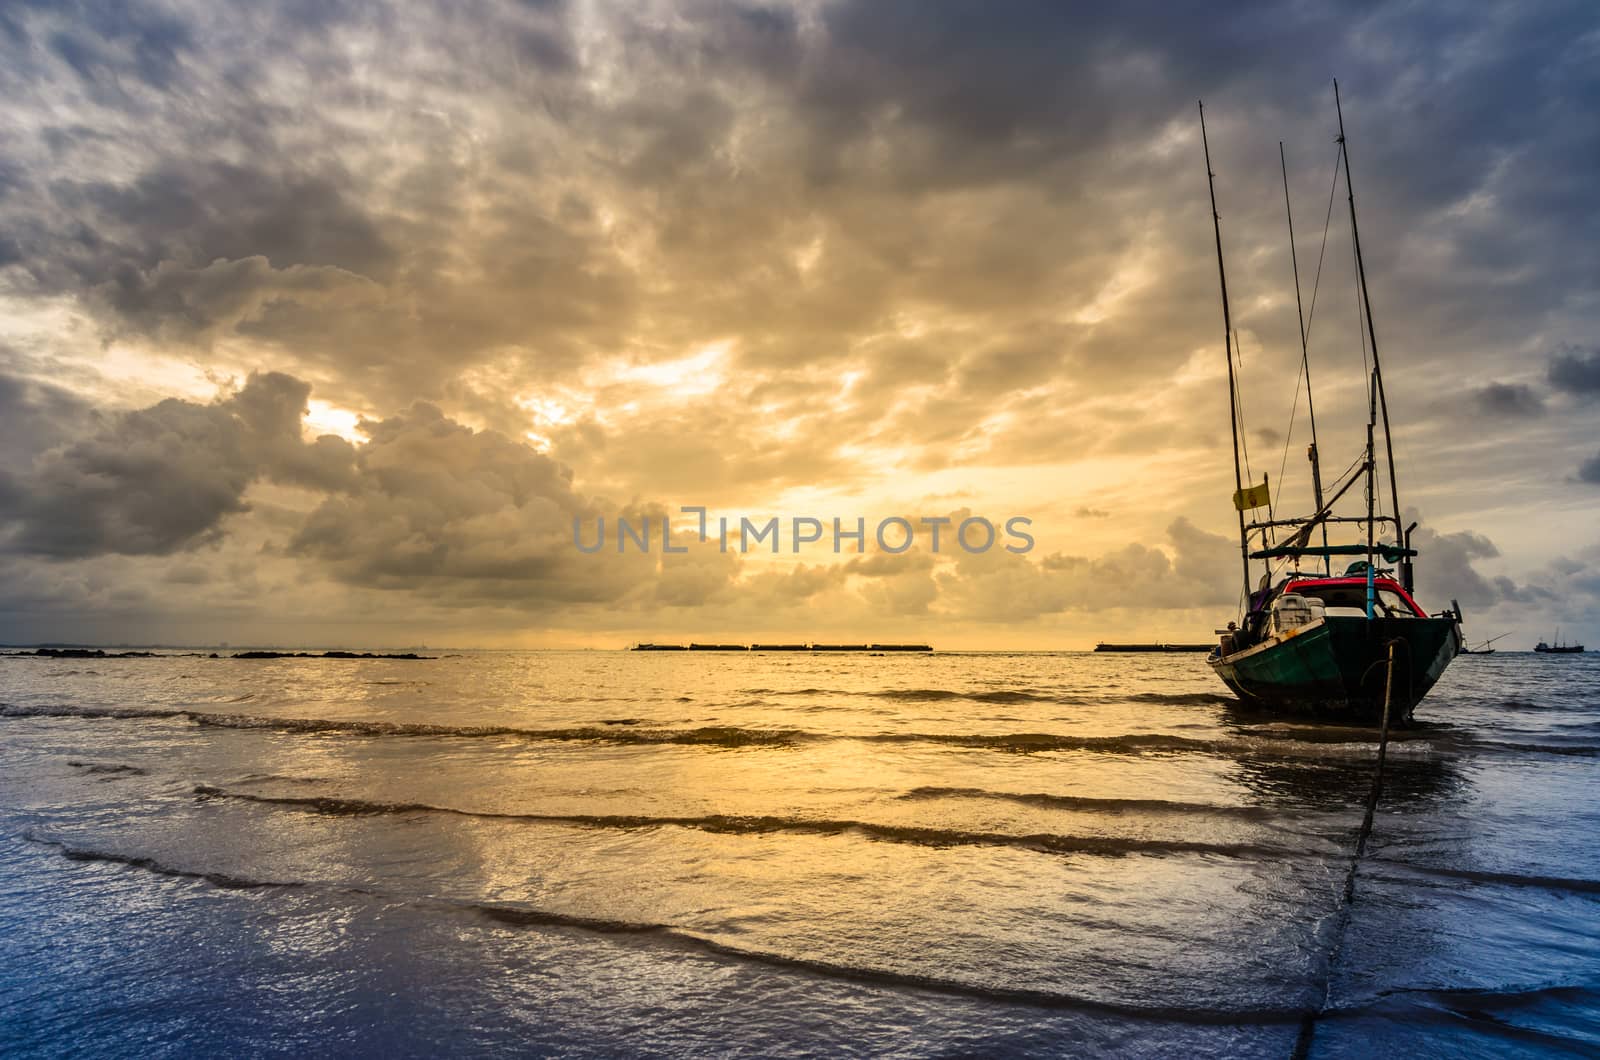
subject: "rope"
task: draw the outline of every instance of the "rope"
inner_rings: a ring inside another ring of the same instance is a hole
[[[1304,1060],[1308,1057],[1314,1036],[1316,1023],[1330,1008],[1334,973],[1341,955],[1355,896],[1357,872],[1373,828],[1375,811],[1382,792],[1395,672],[1395,649],[1397,644],[1405,644],[1398,637],[1387,641],[1387,661],[1377,760],[1354,853],[1346,878],[1333,941],[1329,951],[1323,988],[1324,997],[1317,1010],[1303,1016],[1292,1056],[1297,1060]]]
[[[1331,216],[1340,174],[1340,161],[1342,160],[1343,144],[1339,143],[1336,154],[1333,179],[1330,189],[1330,193],[1318,262],[1311,300],[1309,306],[1306,323],[1307,339],[1308,344],[1316,305],[1316,300],[1331,221]]]
[[[1293,436],[1293,432],[1298,406],[1298,400],[1304,375],[1304,370],[1297,374],[1296,389],[1291,409],[1291,414],[1285,438],[1283,453],[1280,462],[1280,480],[1274,498],[1275,502],[1281,499],[1281,491],[1285,476],[1287,457]]]
[[[1365,458],[1364,452],[1342,471],[1332,479],[1332,483],[1328,488],[1328,494],[1333,495],[1338,493],[1346,478],[1352,475],[1358,466]],[[1276,570],[1280,573],[1287,568],[1295,561],[1296,557],[1282,557]],[[1273,560],[1267,560],[1269,570],[1273,569]]]
[[[1242,348],[1236,327],[1233,332],[1233,346],[1238,364],[1238,374],[1239,384],[1235,389],[1234,401],[1236,418],[1239,425],[1239,435],[1242,452],[1246,481],[1253,485],[1253,476],[1248,449],[1248,433],[1244,411]],[[1272,517],[1272,506],[1270,501],[1268,507],[1269,521]]]

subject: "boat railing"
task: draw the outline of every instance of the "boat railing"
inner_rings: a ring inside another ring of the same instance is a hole
[[[1298,517],[1251,522],[1247,524],[1247,530],[1267,529],[1271,528],[1301,526],[1313,521],[1331,523],[1355,523],[1364,524],[1368,522],[1367,516],[1327,516],[1320,520],[1313,516]],[[1373,521],[1379,524],[1389,524],[1399,528],[1399,520],[1387,515],[1377,515]]]

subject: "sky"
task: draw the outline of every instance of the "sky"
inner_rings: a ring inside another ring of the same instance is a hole
[[[1330,479],[1361,455],[1366,375],[1331,79],[1340,81],[1364,255],[1393,426],[1400,504],[1417,530],[1419,602],[1434,612],[1459,599],[1469,638],[1521,649],[1556,632],[1600,646],[1600,18],[1593,3],[1094,5],[888,0],[851,2],[39,3],[0,9],[0,642],[616,648],[637,640],[895,640],[971,649],[1083,649],[1104,638],[1203,642],[1235,615],[1240,591],[1222,318],[1196,100],[1204,99],[1235,326],[1251,477],[1270,476],[1280,515],[1309,512],[1308,424],[1278,142],[1285,145],[1323,469]],[[688,507],[780,528],[780,551],[701,543]],[[790,542],[794,518],[867,525],[867,545]],[[987,552],[953,546],[947,529],[981,517],[1002,529]],[[617,519],[651,523],[650,551],[614,548]],[[911,548],[879,547],[872,528],[894,516],[913,524]],[[1026,518],[1031,550],[1005,551],[1012,517]],[[951,518],[938,551],[924,531]]]

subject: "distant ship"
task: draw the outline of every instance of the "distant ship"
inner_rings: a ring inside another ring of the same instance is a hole
[[[932,645],[917,643],[827,644],[821,643],[786,643],[782,644],[762,643],[750,645],[713,643],[667,644],[645,642],[632,645],[631,651],[688,651],[703,652],[707,651],[728,652],[746,651],[767,652],[775,651],[796,652],[836,652],[883,653],[887,652],[932,653]]]
[[[1556,635],[1557,642],[1554,646],[1541,640],[1534,648],[1535,653],[1554,654],[1581,654],[1586,650],[1582,644],[1568,644],[1561,640],[1559,628]]]
[[[1125,644],[1101,642],[1096,644],[1094,652],[1150,653],[1179,652],[1208,652],[1213,648],[1213,644],[1129,643]]]

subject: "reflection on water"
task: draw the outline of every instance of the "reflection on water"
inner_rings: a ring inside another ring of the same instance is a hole
[[[1055,654],[904,657],[586,653],[479,653],[425,661],[382,660],[0,659],[0,882],[0,1021],[21,1052],[243,1048],[422,1053],[427,1051],[869,1053],[928,1055],[967,1052],[1287,1055],[1307,1014],[1316,1016],[1313,1056],[1415,1047],[1447,1052],[1596,1047],[1600,871],[1591,849],[1600,734],[1599,669],[1588,660],[1509,655],[1461,659],[1390,746],[1383,800],[1337,964],[1327,960],[1377,746],[1371,729],[1321,727],[1242,712],[1194,657]]]

